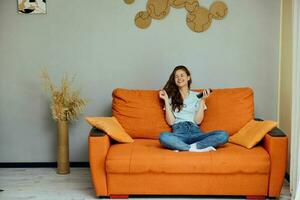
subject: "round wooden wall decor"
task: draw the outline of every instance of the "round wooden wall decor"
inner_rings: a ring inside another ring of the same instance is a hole
[[[222,19],[227,15],[228,9],[225,3],[218,1],[216,2],[214,2],[210,7],[210,12],[212,15],[214,19],[220,20]]]
[[[169,13],[170,9],[169,0],[148,0],[147,7],[146,5],[147,11],[152,18],[157,19],[162,19],[166,17]]]
[[[187,14],[186,21],[187,24],[190,29],[195,32],[202,32],[206,30],[210,27],[212,20],[212,16],[209,12],[209,10],[203,7],[198,7],[192,12],[190,12]]]
[[[169,0],[169,3],[172,7],[177,8],[181,8],[185,7],[185,4],[187,0]]]
[[[132,4],[135,0],[125,0],[123,1],[127,4]]]
[[[207,30],[211,25],[213,19],[219,20],[224,19],[228,12],[228,8],[226,4],[220,1],[215,1],[217,2],[212,3],[209,9],[200,6],[199,0],[147,0],[146,11],[140,11],[136,14],[135,19],[135,25],[142,29],[148,28],[151,24],[152,19],[162,19],[166,17],[169,13],[171,7],[176,8],[185,8],[187,12],[186,21],[187,24],[190,29],[195,32],[202,32]],[[130,4],[134,2],[134,0],[124,0],[125,3]]]
[[[137,13],[135,17],[135,22],[136,26],[142,29],[148,28],[150,26],[152,19],[147,11],[141,11]]]
[[[185,8],[188,12],[192,12],[193,11],[197,8],[199,7],[199,3],[198,0],[187,0],[185,4]]]

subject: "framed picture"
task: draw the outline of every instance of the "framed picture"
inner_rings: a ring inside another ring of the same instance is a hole
[[[45,14],[46,12],[46,0],[18,0],[18,12],[21,13],[27,14],[32,13],[38,13]]]

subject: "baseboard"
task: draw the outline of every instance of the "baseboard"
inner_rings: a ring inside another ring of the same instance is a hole
[[[56,168],[57,166],[57,162],[4,162],[6,163],[2,162],[2,164],[0,161],[0,168]],[[89,168],[89,162],[70,162],[70,167],[76,167]]]

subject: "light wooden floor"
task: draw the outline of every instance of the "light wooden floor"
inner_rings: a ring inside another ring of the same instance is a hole
[[[0,168],[0,189],[5,190],[0,193],[0,199],[3,200],[85,200],[96,199],[91,182],[90,173],[88,168],[72,168],[70,174],[66,175],[58,175],[54,168]],[[131,197],[128,199],[152,199],[157,200],[164,199],[162,200],[175,199],[179,200],[188,199],[203,199],[207,200],[220,199],[224,200],[237,199],[243,199],[241,198],[230,198],[226,197],[222,198],[213,197],[205,198],[199,196],[195,197],[174,197],[170,196],[166,197],[159,196],[161,197]],[[289,191],[289,186],[286,182],[282,190],[280,199],[285,200],[291,199]]]

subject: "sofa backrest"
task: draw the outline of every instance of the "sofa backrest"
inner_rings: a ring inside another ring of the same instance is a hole
[[[171,131],[171,129],[165,121],[164,111],[158,95],[158,90],[140,90],[122,89],[118,88],[113,91],[112,113],[117,119],[129,135],[134,138],[141,138],[158,139],[160,132]],[[251,88],[227,88],[225,89],[213,89],[213,93],[206,99],[207,110],[205,112],[204,118],[201,124],[201,129],[206,132],[217,130],[225,130],[231,135],[235,134],[239,130],[254,117],[254,111],[253,92]],[[198,92],[202,90],[194,90]]]

